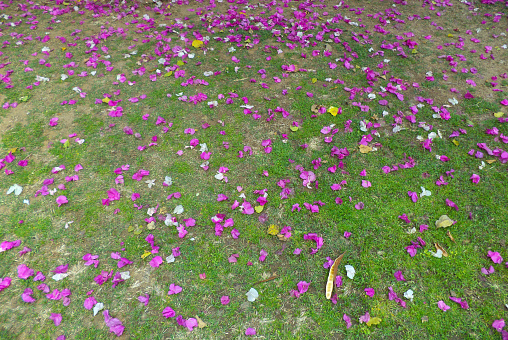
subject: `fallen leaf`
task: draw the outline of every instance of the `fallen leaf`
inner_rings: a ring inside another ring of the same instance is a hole
[[[443,256],[448,257],[448,254],[444,248],[442,248],[437,242],[433,244],[435,245],[437,251],[441,251]]]
[[[441,228],[450,226],[453,224],[453,220],[452,220],[446,215],[442,215],[435,223],[437,228]]]
[[[454,139],[453,138],[452,142],[454,145],[459,146],[459,142]]]
[[[428,320],[428,316],[423,316],[421,320],[422,320],[422,323],[427,322],[428,322],[429,318]]]
[[[314,113],[319,113],[319,107],[321,106],[317,105],[315,105],[315,104],[311,106],[311,111]]]
[[[102,102],[107,104],[108,102],[109,104],[110,100],[108,97],[106,97],[102,99]]]
[[[299,129],[299,127],[294,126],[290,126],[290,130],[294,132],[298,131]]]
[[[455,242],[454,238],[452,237],[454,236],[452,236],[450,231],[448,231],[447,234],[452,242]]]
[[[155,222],[153,221],[149,223],[148,222],[147,229],[151,230],[155,229]]]
[[[142,226],[137,226],[134,231],[133,233],[136,235],[140,235],[142,231]]]
[[[490,159],[492,160],[485,160],[486,163],[491,164],[495,162],[497,160],[493,159]]]
[[[312,78],[311,81],[313,84],[317,82],[317,78]]]
[[[283,242],[287,241],[289,239],[284,236],[285,235],[280,234],[277,234],[278,239]]]
[[[141,259],[143,259],[149,256],[150,254],[151,256],[151,252],[146,250],[145,250],[143,254],[141,255]]]
[[[372,151],[372,147],[368,146],[362,144],[362,145],[359,146],[360,152],[364,154],[367,153],[371,152]]]
[[[276,225],[273,224],[268,227],[267,233],[274,236],[278,234],[279,232],[279,227]]]
[[[335,281],[338,266],[340,263],[345,253],[343,253],[336,259],[335,260],[333,264],[330,268],[330,269],[326,285],[326,298],[329,300],[331,298]]]
[[[9,153],[15,153],[17,150],[17,146],[16,148],[12,148],[7,151]]]
[[[504,112],[498,112],[494,113],[494,116],[497,118],[499,118],[503,116],[504,114]]]
[[[200,317],[196,315],[195,317],[198,322],[198,328],[201,328],[199,329],[206,327],[207,325]]]
[[[378,317],[373,317],[375,318],[370,318],[370,320],[365,324],[370,327],[372,325],[378,325],[382,320]]]
[[[134,229],[134,225],[133,227],[132,225],[128,227],[128,232],[133,232],[135,228]]]
[[[261,213],[263,211],[264,207],[265,206],[257,206],[256,205],[255,210],[257,213]]]

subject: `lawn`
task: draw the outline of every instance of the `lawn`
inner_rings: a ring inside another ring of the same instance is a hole
[[[142,1],[70,0],[0,1],[0,306],[0,339],[508,339],[508,199],[508,38],[508,3],[493,0],[379,1],[204,0]]]

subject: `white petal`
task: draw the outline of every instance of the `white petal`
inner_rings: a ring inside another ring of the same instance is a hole
[[[130,278],[130,272],[128,271],[124,271],[126,272],[120,272],[121,278],[124,280],[126,280]]]
[[[355,278],[354,277],[356,272],[355,271],[354,267],[350,265],[345,265],[345,268],[347,272],[347,276],[351,279]]]
[[[175,262],[176,259],[175,258],[173,254],[172,254],[166,257],[166,259],[167,263],[171,263]]]
[[[55,281],[59,281],[63,279],[69,275],[70,274],[64,273],[59,273],[52,276],[52,277]]]
[[[98,312],[104,308],[104,304],[100,302],[96,304],[93,308],[94,317]]]
[[[253,288],[251,288],[247,294],[246,292],[246,294],[248,301],[252,302],[256,300],[259,296],[258,292]]]
[[[182,205],[177,205],[179,206],[176,206],[173,212],[173,214],[178,214],[178,215],[183,213],[184,211],[184,209]]]

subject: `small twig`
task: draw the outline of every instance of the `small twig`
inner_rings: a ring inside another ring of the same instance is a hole
[[[266,282],[276,279],[279,276],[275,275],[271,277],[264,280],[259,281],[253,284],[254,285],[255,285]]]
[[[239,79],[233,80],[234,82],[239,81],[245,80],[249,78],[241,78],[243,79]]]

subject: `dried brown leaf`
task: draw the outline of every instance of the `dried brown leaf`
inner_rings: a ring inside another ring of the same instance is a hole
[[[434,244],[436,248],[436,250],[440,250],[441,251],[443,256],[446,257],[448,257],[448,254],[444,248],[442,247],[436,242],[435,244],[434,242]]]
[[[326,285],[326,298],[329,299],[331,298],[335,281],[338,266],[340,263],[345,253],[343,253],[336,259],[330,269]]]
[[[365,154],[366,153],[370,153],[368,152],[372,151],[372,147],[368,146],[362,144],[362,145],[359,146],[359,149],[361,153]]]
[[[453,236],[452,236],[450,231],[448,231],[447,234],[451,241],[454,242],[455,242],[455,240]]]
[[[201,328],[199,329],[206,327],[207,325],[200,317],[196,315],[196,317],[195,315],[197,322],[198,320],[198,328]]]

